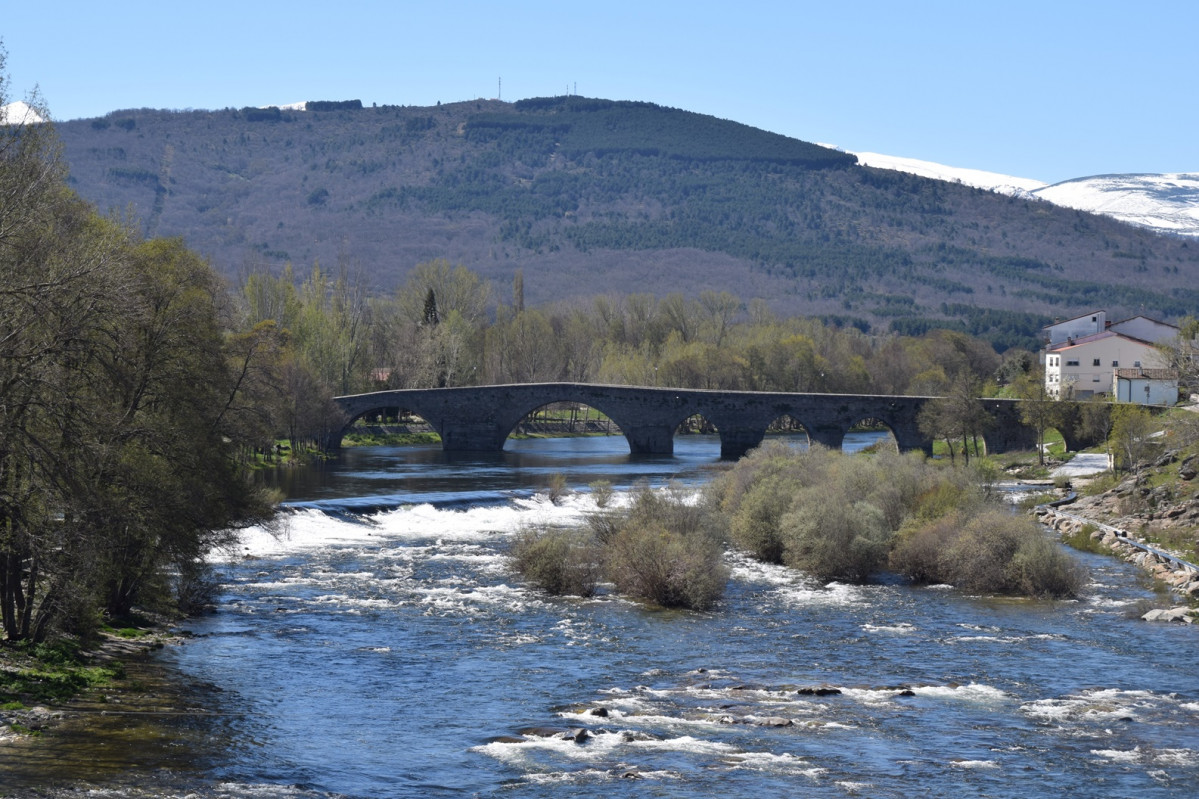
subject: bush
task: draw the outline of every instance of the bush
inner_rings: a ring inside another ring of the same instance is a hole
[[[710,608],[723,594],[728,575],[722,561],[722,551],[718,542],[699,536],[691,536],[656,525],[645,526],[629,524],[623,527],[612,541],[607,551],[606,568],[608,575],[621,593],[649,600],[664,607],[680,607],[700,610]]]
[[[613,496],[613,491],[612,484],[606,480],[598,480],[593,482],[589,485],[594,503],[597,508],[604,509],[609,505]]]
[[[960,529],[960,519],[956,516],[948,516],[919,523],[901,530],[889,557],[889,567],[914,582],[924,584],[937,583],[942,577],[941,556]]]
[[[665,607],[708,609],[721,598],[728,579],[728,572],[723,562],[723,545],[713,523],[715,515],[675,486],[661,493],[642,486],[636,493],[630,506],[615,523],[609,518],[610,527],[605,549],[605,573],[621,593],[645,599]]]
[[[548,496],[552,503],[556,505],[561,503],[569,493],[566,477],[560,473],[555,473],[550,476],[548,488]]]
[[[1083,568],[1066,554],[1054,543],[1037,530],[1035,534],[1022,537],[1018,548],[1007,565],[1004,592],[1026,596],[1057,598],[1076,597],[1087,579]]]
[[[753,485],[739,502],[738,510],[729,520],[730,535],[734,544],[747,551],[756,558],[765,562],[783,564],[784,543],[780,525],[782,516],[790,510],[793,491],[778,475],[772,475]]]
[[[782,519],[783,536],[785,543],[784,561],[790,566],[801,569],[823,579],[838,579],[861,583],[886,565],[891,535],[881,510],[868,502],[841,502],[834,498],[832,502],[818,504],[801,501],[796,502],[796,509]]]
[[[920,523],[902,532],[890,558],[890,566],[913,581],[924,583],[949,583],[964,590],[982,593],[1053,597],[1076,597],[1084,583],[1085,573],[1072,558],[1045,535],[1037,523],[1025,517],[1013,516],[1007,509],[995,508],[967,518],[959,514]]]
[[[512,550],[515,569],[542,590],[555,595],[592,596],[595,592],[600,572],[600,552],[593,540],[584,531],[561,529],[538,529],[528,528],[519,532]]]

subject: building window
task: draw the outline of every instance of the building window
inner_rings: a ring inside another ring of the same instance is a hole
[[[1134,361],[1134,367],[1136,368],[1140,368],[1141,366],[1141,361],[1137,360],[1139,361]]]
[[[1117,369],[1119,365],[1118,360],[1113,360],[1112,363],[1112,367]]]
[[[1065,362],[1067,367],[1074,366],[1076,367],[1079,366],[1079,359],[1069,359]]]
[[[1100,382],[1100,377],[1097,375],[1092,378],[1092,382],[1096,383]]]
[[[1101,359],[1097,358],[1093,358],[1093,366],[1097,367],[1101,365]]]

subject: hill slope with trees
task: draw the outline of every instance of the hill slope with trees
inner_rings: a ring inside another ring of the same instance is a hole
[[[1154,234],[1099,216],[892,171],[861,167],[851,155],[724,120],[655,105],[567,96],[507,103],[483,100],[429,107],[363,107],[355,101],[308,104],[311,110],[127,111],[59,124],[72,185],[84,198],[135,220],[145,235],[180,235],[225,274],[339,263],[363,270],[375,290],[390,291],[419,263],[442,257],[507,286],[519,269],[530,303],[609,292],[697,295],[703,289],[731,291],[744,299],[766,298],[775,312],[818,314],[919,335],[935,322],[980,335],[1015,326],[1028,333],[1045,319],[1097,307],[1174,319],[1199,306],[1199,250],[1192,242]]]

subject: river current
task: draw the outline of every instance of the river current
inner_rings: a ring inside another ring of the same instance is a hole
[[[1136,569],[1112,558],[1079,554],[1091,573],[1086,595],[1079,601],[1055,602],[974,597],[947,586],[911,587],[893,579],[866,586],[818,583],[803,574],[729,554],[732,577],[720,606],[707,613],[660,611],[609,594],[590,599],[547,597],[527,587],[507,568],[507,546],[522,525],[579,523],[595,509],[586,485],[608,479],[621,498],[638,481],[696,487],[717,467],[716,438],[678,438],[675,458],[633,458],[620,437],[513,441],[501,455],[461,457],[430,447],[356,448],[322,469],[293,471],[280,480],[289,497],[279,530],[249,529],[238,551],[217,555],[221,585],[216,613],[187,623],[192,638],[162,651],[154,663],[180,691],[185,712],[110,714],[110,726],[0,753],[41,759],[36,769],[0,768],[1,796],[417,797],[706,796],[913,797],[1194,797],[1199,783],[1199,630],[1138,621],[1138,610],[1158,598]],[[555,505],[544,494],[553,474],[564,475],[572,492]]]

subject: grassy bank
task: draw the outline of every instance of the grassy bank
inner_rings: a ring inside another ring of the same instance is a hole
[[[76,639],[66,637],[47,643],[0,643],[0,740],[12,734],[38,735],[54,717],[54,709],[75,702],[89,700],[103,704],[106,692],[125,683],[127,676],[127,661],[162,647],[173,635],[169,628],[146,621],[128,621],[118,627],[104,626],[93,641],[84,644]]]

